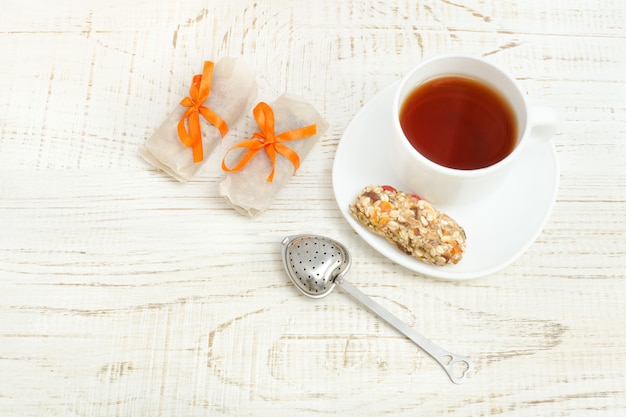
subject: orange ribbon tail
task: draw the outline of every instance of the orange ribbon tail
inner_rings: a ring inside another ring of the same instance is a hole
[[[218,129],[223,137],[228,131],[227,123],[222,119],[213,111],[203,105],[210,93],[210,88],[214,66],[213,62],[205,61],[202,74],[194,75],[189,93],[189,97],[185,97],[179,104],[187,108],[180,120],[178,124],[178,133],[180,141],[187,147],[192,147],[194,164],[203,160],[202,135],[200,121],[200,114]]]
[[[300,165],[300,159],[298,154],[289,147],[281,143],[306,138],[316,134],[316,125],[314,124],[301,128],[292,130],[275,135],[274,128],[274,114],[272,108],[264,102],[260,102],[253,110],[253,114],[261,131],[252,134],[251,139],[241,142],[235,145],[228,150],[222,162],[222,169],[227,172],[239,171],[247,165],[261,149],[264,149],[270,160],[272,165],[272,169],[267,179],[268,182],[272,182],[274,177],[276,162],[276,153],[288,159],[294,167],[294,175]],[[231,151],[237,149],[248,149],[235,166],[230,169],[226,164],[226,157]]]

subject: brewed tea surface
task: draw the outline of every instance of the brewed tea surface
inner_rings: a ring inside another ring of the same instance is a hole
[[[436,78],[419,85],[406,99],[401,108],[400,115],[400,123],[405,134],[412,146],[425,157],[438,164],[450,168],[466,170],[478,169],[490,166],[500,161],[510,154],[515,147],[517,134],[517,123],[510,105],[496,90],[481,81],[461,76],[446,76]]]

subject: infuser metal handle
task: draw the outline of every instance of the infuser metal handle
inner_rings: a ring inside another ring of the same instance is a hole
[[[447,373],[452,382],[459,384],[464,382],[468,373],[473,370],[474,366],[471,359],[449,352],[435,344],[406,324],[390,312],[345,280],[341,279],[334,282],[363,305],[383,319],[412,341],[437,361]]]

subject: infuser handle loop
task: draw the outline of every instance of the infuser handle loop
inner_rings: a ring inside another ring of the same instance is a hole
[[[390,312],[345,280],[341,279],[335,282],[350,295],[359,302],[407,337],[437,361],[447,373],[452,382],[459,384],[464,382],[468,373],[472,371],[474,367],[473,361],[469,358],[449,352],[434,343],[410,327]]]

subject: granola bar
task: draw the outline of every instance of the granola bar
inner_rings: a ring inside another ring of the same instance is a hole
[[[385,238],[396,245],[402,251],[428,264],[440,266],[457,263],[461,260],[466,244],[466,236],[463,228],[458,225],[456,221],[447,215],[440,212],[429,203],[415,195],[399,191],[390,186],[369,185],[362,190],[350,207],[351,213],[364,225],[375,233]]]

